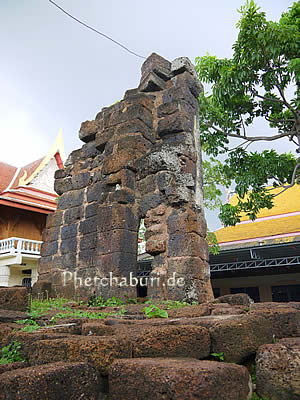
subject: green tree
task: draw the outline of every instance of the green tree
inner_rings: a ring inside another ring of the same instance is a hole
[[[223,180],[234,183],[239,202],[235,205],[225,204],[220,207],[220,218],[225,226],[234,225],[240,221],[241,213],[245,212],[253,221],[262,208],[272,208],[274,197],[292,186],[299,181],[300,159],[291,153],[278,154],[275,150],[265,150],[260,153],[247,151],[249,144],[260,141],[274,141],[284,137],[295,145],[295,153],[299,155],[300,149],[299,84],[300,80],[299,33],[300,1],[294,3],[278,22],[267,21],[265,14],[252,0],[248,1],[239,11],[241,17],[237,25],[239,29],[238,37],[233,46],[233,57],[229,59],[221,59],[208,55],[196,58],[196,67],[200,80],[210,84],[213,92],[209,95],[202,93],[199,98],[200,112],[200,132],[203,151],[216,158],[224,152],[225,160],[219,170]],[[264,118],[275,131],[269,128],[264,136],[252,136],[246,130],[257,118]],[[230,148],[230,138],[237,138],[241,142],[234,149]],[[280,187],[279,193],[274,194],[274,189]],[[291,89],[295,90],[293,95],[287,95]]]

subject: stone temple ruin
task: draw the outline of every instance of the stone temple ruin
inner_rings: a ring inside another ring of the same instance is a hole
[[[137,89],[129,90],[125,93],[124,99],[98,113],[95,120],[82,123],[79,136],[84,143],[81,149],[71,152],[63,170],[57,170],[55,177],[55,189],[60,196],[56,212],[49,215],[43,237],[42,256],[40,260],[38,287],[51,287],[54,292],[69,297],[75,294],[86,298],[92,293],[108,298],[113,296],[122,297],[126,295],[136,298],[136,287],[122,285],[114,279],[107,285],[99,285],[95,278],[127,278],[136,275],[138,231],[141,219],[145,219],[146,233],[146,250],[153,258],[151,278],[160,278],[152,285],[148,285],[148,295],[155,298],[184,299],[206,302],[213,298],[208,265],[208,246],[206,242],[206,224],[203,213],[202,173],[198,123],[199,112],[197,98],[202,88],[192,64],[187,58],[179,58],[171,62],[153,53],[143,64],[141,81]],[[169,283],[168,279],[175,276],[177,281]]]

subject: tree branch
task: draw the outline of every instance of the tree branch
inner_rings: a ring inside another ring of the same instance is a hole
[[[275,85],[279,92],[283,100],[283,102],[288,109],[292,112],[295,117],[295,118],[298,122],[299,118],[299,117],[297,113],[294,109],[287,101],[285,97],[284,92],[280,87],[281,86]]]
[[[274,98],[270,98],[257,94],[253,95],[256,97],[258,97],[264,100],[269,101],[278,102],[284,104],[284,102],[282,100]]]
[[[293,174],[292,175],[292,179],[290,184],[286,186],[280,186],[284,189],[280,191],[280,192],[273,196],[276,197],[284,192],[288,189],[295,185],[296,180],[296,176],[297,170],[300,165],[300,161],[298,162],[297,162],[294,168]]]
[[[236,134],[231,133],[227,133],[211,124],[209,124],[209,127],[213,129],[217,132],[222,134],[225,136],[241,139],[248,141],[271,141],[276,140],[280,138],[291,136],[295,134],[296,133],[290,132],[283,132],[283,133],[272,136],[252,136],[254,137],[248,136],[243,136]]]
[[[256,136],[252,137],[246,136],[242,136],[235,134],[228,133],[224,133],[224,135],[231,137],[242,139],[248,141],[271,141],[276,140],[280,138],[286,137],[291,135],[291,133],[290,132],[286,132],[284,133],[272,136]]]

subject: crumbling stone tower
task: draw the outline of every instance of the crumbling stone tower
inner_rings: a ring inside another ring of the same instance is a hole
[[[78,136],[84,143],[81,149],[71,152],[64,169],[56,172],[55,188],[59,196],[57,211],[49,216],[43,238],[42,255],[39,267],[39,285],[51,284],[57,293],[69,296],[75,293],[86,297],[92,292],[105,297],[130,295],[136,297],[136,288],[107,280],[108,285],[99,285],[94,278],[129,278],[131,272],[135,277],[137,264],[137,244],[140,219],[145,219],[147,252],[154,256],[152,278],[160,278],[147,288],[149,296],[173,299],[191,299],[203,302],[212,299],[208,262],[208,247],[205,240],[206,224],[203,213],[201,156],[198,127],[198,108],[197,97],[202,89],[193,66],[187,58],[177,58],[172,63],[153,53],[143,64],[141,81],[138,88],[126,92],[123,100],[99,112],[94,121],[83,122]],[[176,281],[168,281],[175,273]]]

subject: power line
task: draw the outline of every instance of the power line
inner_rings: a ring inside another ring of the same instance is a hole
[[[88,25],[75,17],[69,13],[60,6],[53,1],[51,0],[48,1],[51,3],[59,9],[68,16],[77,22],[89,29],[93,31],[111,41],[121,47],[125,50],[134,55],[140,58],[145,59],[147,58],[132,51],[117,41],[113,39],[107,35]]]

